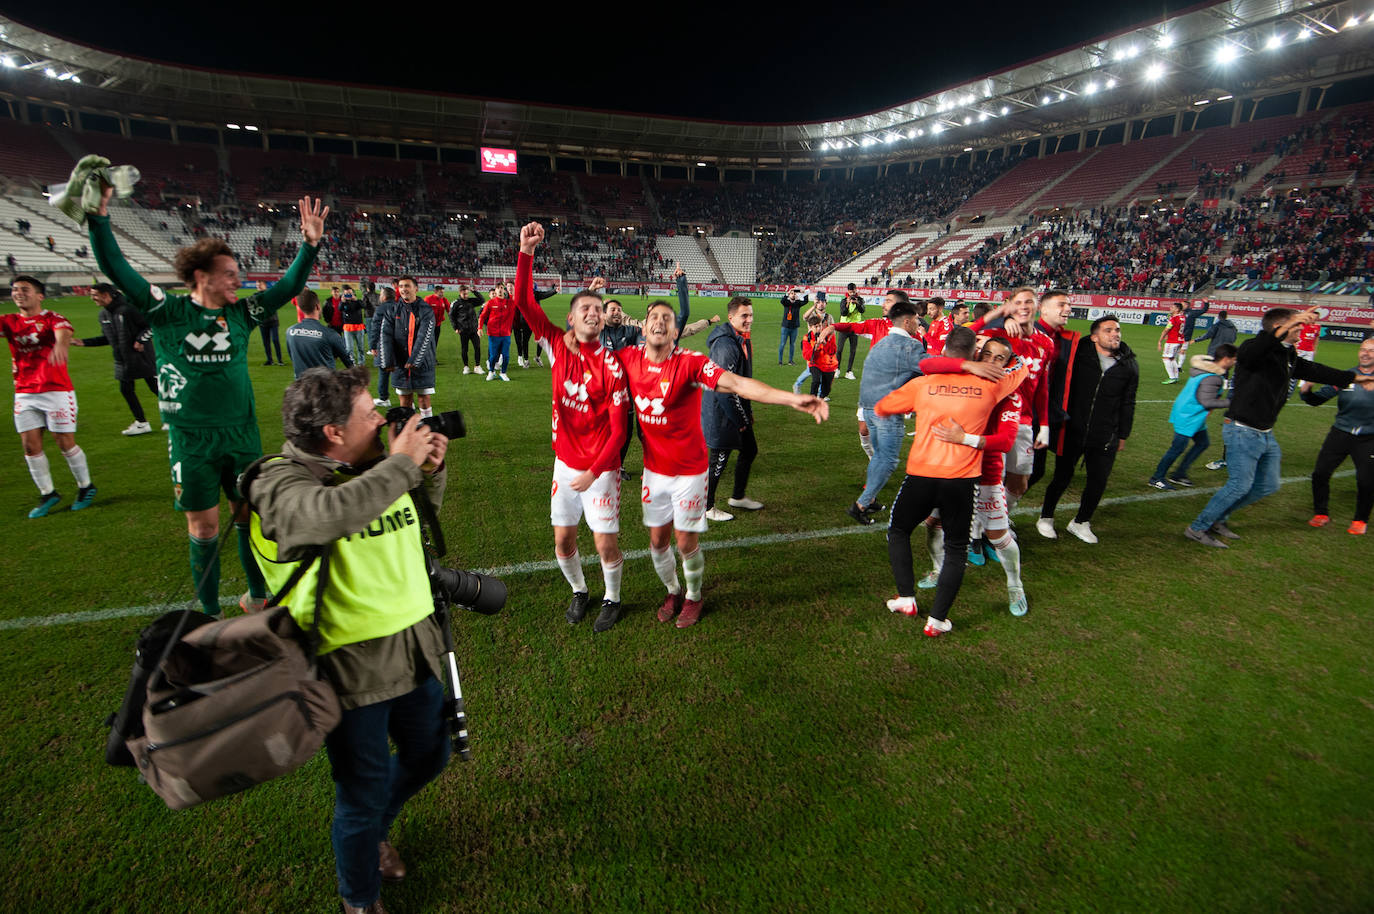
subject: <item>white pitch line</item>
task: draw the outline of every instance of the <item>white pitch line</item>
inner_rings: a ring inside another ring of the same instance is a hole
[[[0,631],[21,630],[44,627],[105,621],[140,616],[155,616],[169,611],[183,609],[189,604],[185,602],[111,608],[96,610],[0,620]],[[870,526],[849,525],[842,527],[789,533],[765,534],[718,541],[701,541],[699,548],[710,551],[801,542],[818,539],[883,532],[887,526],[875,524]],[[1220,485],[1168,491],[1160,491],[1102,499],[1100,506],[1137,503],[1209,495],[1219,490]],[[504,577],[552,571],[558,568],[556,561],[546,560],[479,569],[480,573],[498,577]],[[1014,516],[1039,516],[1039,506],[1014,508],[1010,513]],[[649,557],[649,549],[638,549],[624,553],[625,560],[638,560]],[[1309,475],[1281,477],[1280,485],[1311,481]],[[1057,509],[1060,513],[1078,509],[1078,503],[1061,503]],[[237,597],[221,598],[221,606],[230,607],[237,605]],[[586,566],[597,564],[600,560],[594,555],[583,557],[582,564]],[[1337,478],[1355,475],[1351,469],[1332,474]]]

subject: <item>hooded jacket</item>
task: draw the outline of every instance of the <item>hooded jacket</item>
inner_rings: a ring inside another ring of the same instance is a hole
[[[1061,443],[1055,451],[1061,455],[1067,447],[1076,447],[1082,450],[1104,450],[1116,446],[1117,441],[1129,438],[1132,429],[1138,383],[1138,363],[1133,352],[1125,342],[1121,343],[1114,363],[1103,372],[1095,344],[1088,341],[1077,347],[1066,397],[1068,414]]]
[[[720,393],[712,390],[703,390],[701,419],[703,431],[708,447],[718,450],[739,448],[742,430],[752,424],[751,402],[737,395]],[[751,341],[741,336],[727,320],[717,326],[708,337],[709,358],[721,368],[744,377],[752,377],[752,350]]]

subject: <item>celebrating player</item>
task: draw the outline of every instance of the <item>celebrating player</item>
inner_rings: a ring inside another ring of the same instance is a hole
[[[1171,304],[1165,327],[1160,336],[1157,347],[1161,354],[1167,377],[1163,384],[1175,384],[1179,381],[1181,357],[1181,351],[1185,346],[1183,331],[1185,317],[1182,302],[1175,301]]]
[[[66,318],[43,308],[45,285],[31,276],[19,275],[11,281],[11,295],[20,313],[0,315],[0,330],[9,342],[12,357],[15,388],[14,418],[30,473],[40,492],[39,505],[29,512],[28,518],[44,517],[62,500],[55,488],[42,444],[43,428],[51,430],[78,486],[78,495],[70,509],[75,511],[89,507],[96,493],[96,487],[92,484],[84,452],[74,441],[78,405],[67,369],[68,349],[73,337],[73,328]]]
[[[301,293],[313,267],[329,208],[307,196],[299,201],[300,229],[304,241],[287,273],[272,287],[239,301],[239,266],[230,248],[221,238],[206,238],[178,251],[174,261],[179,278],[190,288],[190,295],[170,295],[143,279],[123,258],[110,225],[107,206],[113,188],[106,187],[98,212],[89,219],[89,238],[98,266],[143,314],[152,328],[159,359],[159,405],[169,429],[169,453],[176,507],[187,516],[192,577],[205,612],[219,614],[219,489],[223,489],[231,501],[240,559],[249,585],[239,604],[246,612],[265,606],[266,584],[254,559],[248,537],[248,514],[236,486],[239,474],[262,455],[253,392],[247,369],[247,349],[253,326]]]
[[[545,236],[542,224],[530,222],[521,229],[514,302],[550,359],[553,411],[553,448],[555,455],[550,517],[554,530],[556,560],[574,593],[565,615],[570,624],[578,624],[588,611],[589,596],[577,544],[578,524],[584,512],[601,561],[605,589],[600,611],[593,625],[595,632],[606,632],[619,620],[622,610],[620,594],[623,560],[619,545],[620,451],[627,432],[628,392],[621,363],[598,342],[603,321],[601,295],[585,290],[572,295],[569,320],[578,345],[571,354],[562,339],[565,331],[551,322],[532,296],[533,254]]]
[[[760,402],[787,405],[814,416],[818,423],[828,417],[828,407],[822,398],[782,391],[754,379],[723,370],[704,354],[676,346],[678,316],[667,301],[652,302],[642,327],[644,343],[616,350],[615,354],[623,366],[641,432],[645,469],[641,494],[645,527],[649,527],[651,555],[654,567],[669,592],[656,617],[663,623],[677,615],[677,628],[691,627],[700,619],[705,558],[699,548],[699,534],[707,529],[706,516],[708,453],[700,420],[702,387]],[[670,540],[675,531],[686,584],[685,600]],[[571,330],[566,338],[571,347]]]

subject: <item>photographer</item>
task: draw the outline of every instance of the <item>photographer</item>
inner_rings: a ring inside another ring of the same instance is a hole
[[[434,610],[421,536],[420,511],[410,492],[423,483],[437,511],[447,479],[443,462],[449,440],[421,425],[416,414],[392,438],[388,457],[377,434],[385,422],[371,401],[367,368],[357,367],[336,373],[322,367],[308,370],[285,391],[282,410],[285,438],[282,458],[264,461],[256,478],[243,481],[253,512],[252,537],[273,592],[285,582],[298,561],[310,561],[317,547],[328,546],[328,577],[318,635],[320,669],[337,691],[343,711],[342,721],[325,741],[336,787],[332,837],[340,891],[346,912],[379,910],[380,879],[400,880],[406,867],[388,841],[389,829],[405,801],[442,772],[450,752],[441,661],[446,647]],[[311,625],[319,559],[291,592],[276,595],[303,627]],[[397,754],[390,753],[388,737],[396,743]]]

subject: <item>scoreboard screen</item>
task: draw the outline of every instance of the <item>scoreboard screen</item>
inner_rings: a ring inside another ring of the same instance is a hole
[[[480,147],[480,163],[482,172],[517,175],[517,154],[515,150],[489,147]]]

